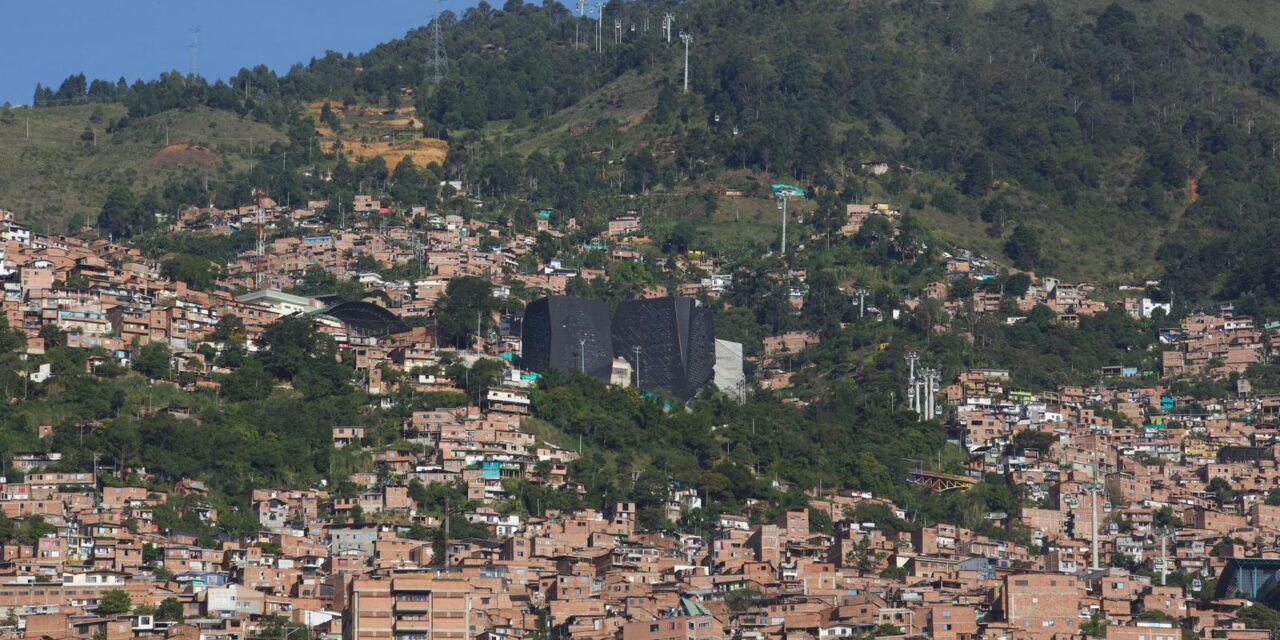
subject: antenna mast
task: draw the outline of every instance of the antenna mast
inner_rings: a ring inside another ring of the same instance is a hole
[[[580,43],[579,32],[580,23],[584,15],[586,6],[586,0],[577,0],[576,6],[578,13],[578,19],[575,23],[574,49],[578,49]]]
[[[198,53],[200,44],[199,41],[200,27],[191,28],[192,38],[190,46],[189,77],[194,79],[199,75],[198,66]]]
[[[440,84],[448,72],[448,61],[444,41],[441,22],[442,18],[440,8],[441,0],[435,0],[435,14],[431,24],[431,57],[428,63],[431,73],[430,80],[432,84]]]

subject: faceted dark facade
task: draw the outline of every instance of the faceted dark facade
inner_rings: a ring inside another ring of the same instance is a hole
[[[531,303],[526,308],[522,323],[522,367],[528,370],[541,373],[553,369],[565,372],[582,372],[608,383],[612,365],[611,325],[608,305],[603,302],[568,296],[550,296]]]
[[[682,400],[690,399],[713,379],[715,360],[715,337],[713,311],[692,298],[680,297],[628,301],[619,304],[613,319],[613,353],[631,363],[639,388],[663,390]]]

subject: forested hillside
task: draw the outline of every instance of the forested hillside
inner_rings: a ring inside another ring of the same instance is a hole
[[[295,196],[331,194],[374,178],[391,187],[397,180],[376,167],[350,167],[351,181],[321,184],[279,158],[310,157],[311,134],[296,122],[305,102],[396,106],[409,89],[427,134],[450,141],[449,160],[436,174],[462,179],[478,193],[507,200],[512,216],[524,201],[598,221],[617,209],[616,195],[680,193],[684,199],[649,199],[653,209],[715,228],[716,192],[792,180],[812,190],[820,206],[809,221],[817,233],[838,222],[837,208],[847,201],[890,199],[916,211],[941,238],[999,255],[1019,266],[1075,277],[1165,276],[1178,296],[1273,301],[1280,293],[1275,247],[1264,239],[1276,236],[1280,69],[1277,54],[1252,28],[1267,29],[1266,14],[1247,27],[1227,23],[1243,15],[1237,1],[1179,14],[1184,3],[966,2],[732,2],[663,5],[613,2],[607,6],[602,52],[595,52],[593,20],[579,21],[561,4],[479,6],[459,16],[444,15],[452,70],[439,87],[426,84],[427,29],[419,29],[360,56],[328,55],[278,77],[262,67],[215,84],[172,76],[131,86],[72,77],[57,90],[37,90],[38,105],[80,100],[124,103],[129,113],[116,129],[169,109],[214,108],[289,130],[292,149],[277,145],[253,174],[207,186],[192,179],[161,198],[169,209],[201,199],[231,202],[255,185]],[[689,95],[681,92],[683,45],[661,37],[662,12],[675,14],[675,30],[692,34]],[[767,236],[712,232],[707,244],[767,241]],[[866,162],[885,162],[890,171],[875,178],[860,168]],[[622,17],[621,44],[615,44],[611,16]]]

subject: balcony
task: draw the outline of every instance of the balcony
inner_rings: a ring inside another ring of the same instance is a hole
[[[432,610],[432,602],[430,599],[416,600],[403,600],[397,599],[395,603],[395,610],[398,612],[428,612]]]
[[[395,625],[395,630],[397,633],[402,632],[430,632],[432,625],[432,621],[425,617],[422,619],[397,619]]]

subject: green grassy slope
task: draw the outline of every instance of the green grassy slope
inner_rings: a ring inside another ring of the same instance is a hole
[[[69,106],[10,111],[0,116],[0,208],[12,211],[39,230],[61,231],[75,217],[91,224],[111,185],[125,183],[141,190],[158,186],[168,177],[189,173],[216,180],[249,167],[250,144],[259,149],[284,136],[270,127],[227,112],[205,109],[169,112],[134,121],[123,129],[109,133],[108,128],[126,112],[122,104]]]

